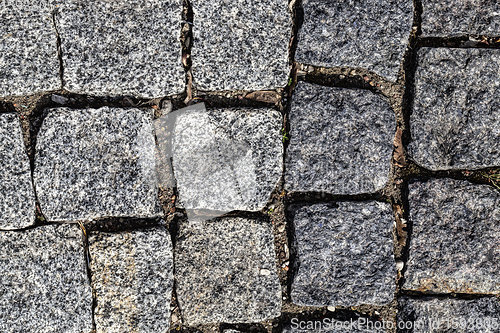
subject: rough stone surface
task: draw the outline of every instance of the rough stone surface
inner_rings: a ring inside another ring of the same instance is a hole
[[[422,5],[423,9],[422,16],[422,32],[424,36],[434,36],[443,37],[468,34],[485,35],[491,35],[496,36],[500,35],[500,2],[497,0],[422,0]]]
[[[17,229],[27,227],[33,224],[35,220],[35,201],[33,187],[31,179],[30,163],[25,150],[21,129],[21,125],[16,114],[0,114],[0,229]]]
[[[202,209],[216,211],[249,210],[260,210],[266,205],[281,176],[283,148],[280,131],[282,124],[282,118],[279,112],[271,109],[254,109],[229,108],[225,109],[212,109],[208,111],[192,111],[179,114],[175,123],[173,142],[173,167],[179,193],[180,203],[188,210]]]
[[[249,2],[245,0],[216,0],[212,1],[194,0],[192,4],[194,13],[194,23],[193,27],[194,41],[192,51],[192,68],[194,85],[201,90],[261,90],[287,86],[289,70],[288,59],[288,47],[291,34],[291,19],[287,0],[256,0]]]
[[[147,98],[155,98],[183,92],[184,88],[184,80],[185,76],[181,61],[181,46],[180,41],[182,0],[110,1],[105,0],[91,1],[70,0],[62,2],[56,14],[56,21],[61,40],[62,55],[64,70],[64,88],[72,92],[99,95],[130,95]]]
[[[170,321],[170,304],[173,285],[173,257],[170,236],[164,226],[151,229],[114,233],[92,232],[89,238],[91,262],[92,284],[97,300],[97,305],[95,309],[96,332],[168,332]]]
[[[78,226],[72,225],[51,225],[23,231],[0,232],[0,331],[12,333],[41,333],[92,332],[92,295],[86,271],[86,266],[81,232]]]
[[[465,300],[448,298],[440,299],[413,299],[404,297],[398,300],[398,325],[413,326],[413,330],[402,330],[399,332],[412,332],[416,333],[441,332],[467,333],[471,332],[486,333],[492,333],[499,332],[500,328],[500,301],[496,298],[481,298],[473,300]]]
[[[413,112],[410,119],[412,139],[408,149],[415,161],[423,166],[431,169],[476,168],[500,165],[500,151],[498,143],[500,139],[500,102],[497,97],[500,93],[500,50],[486,49],[464,49],[422,48],[418,54],[418,66],[416,74]]]
[[[109,108],[104,107],[99,109],[89,109],[73,110],[62,108],[48,110],[37,138],[34,180],[42,211],[49,221],[93,220],[106,217],[157,217],[160,213],[157,198],[157,187],[155,165],[155,145],[152,124],[152,114],[150,110]]]
[[[290,114],[290,140],[286,157],[285,188],[290,191],[310,191],[331,192],[337,194],[354,194],[364,192],[373,192],[383,188],[388,179],[395,128],[395,115],[385,99],[367,90],[332,88],[300,82],[294,93]]]
[[[292,285],[291,297],[294,304],[309,306],[354,306],[362,304],[382,305],[392,301],[396,286],[396,270],[393,251],[392,229],[393,225],[392,211],[388,204],[377,202],[339,202],[337,207],[325,204],[320,204],[298,207],[294,213],[293,220],[295,231],[296,262],[294,266],[295,276]]]
[[[500,233],[500,194],[492,186],[471,184],[465,181],[448,179],[436,179],[425,182],[416,181],[409,185],[410,218],[413,224],[413,228],[406,274],[405,289],[449,293],[500,293],[500,251],[498,244]]]
[[[396,80],[399,69],[403,59],[404,52],[407,46],[413,19],[412,1],[388,0],[351,0],[345,1],[303,0],[304,22],[298,34],[298,44],[295,57],[297,62],[326,67],[350,67],[363,68],[385,77],[390,80]]]
[[[275,253],[272,229],[270,222],[243,218],[223,218],[223,219],[200,222],[187,222],[181,223],[175,249],[176,291],[182,315],[185,323],[193,325],[221,322],[232,323],[260,322],[280,315],[281,307],[281,287],[276,272]]]
[[[29,1],[3,1],[0,5],[0,52],[0,96],[19,96],[60,89],[61,85],[59,74],[59,64],[57,48],[57,36],[49,6],[45,7],[41,4]]]

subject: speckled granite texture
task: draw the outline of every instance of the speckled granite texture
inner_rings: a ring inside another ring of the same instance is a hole
[[[36,149],[34,180],[42,211],[49,221],[63,221],[92,220],[107,217],[157,217],[160,213],[157,198],[157,186],[155,166],[155,145],[152,124],[152,114],[151,110],[135,109],[124,109],[103,107],[99,109],[84,109],[74,110],[62,108],[48,110],[38,135]]]
[[[413,333],[442,332],[467,333],[471,332],[486,333],[494,333],[499,331],[500,327],[500,301],[496,298],[492,297],[469,300],[456,299],[452,298],[430,299],[413,299],[405,297],[399,300],[398,322],[398,326],[409,323],[413,323]],[[398,332],[410,332],[410,330],[401,330]]]
[[[412,141],[409,145],[408,150],[418,164],[433,170],[459,168],[477,168],[500,165],[500,151],[498,143],[500,139],[500,100],[497,98],[500,94],[500,50],[486,49],[465,49],[421,48],[418,53],[418,64],[415,81],[415,92],[412,115],[410,120]]]
[[[349,0],[345,1],[303,0],[304,22],[298,34],[298,44],[295,57],[296,61],[312,65],[328,67],[354,67],[367,69],[390,80],[395,81],[403,59],[404,52],[407,46],[413,19],[412,1],[390,0]]]
[[[396,285],[396,268],[394,259],[392,234],[393,222],[392,212],[388,203],[372,202],[340,202],[336,205],[318,204],[292,208],[295,237],[294,243],[297,255],[294,269],[295,274],[292,286],[291,297],[294,304],[310,306],[354,306],[362,304],[382,305],[391,302],[394,297]]]
[[[389,174],[395,127],[395,116],[387,101],[382,97],[367,90],[334,88],[326,87],[303,82],[299,82],[294,94],[289,118],[290,130],[290,140],[286,157],[285,187],[288,191],[297,192],[309,191],[326,192],[337,194],[353,194],[377,191],[384,187]]]
[[[2,1],[0,7],[0,96],[20,96],[60,89],[62,84],[59,75],[59,64],[57,48],[57,36],[49,6],[37,6],[29,1]]]
[[[24,228],[33,224],[35,220],[35,199],[31,177],[30,164],[27,156],[21,131],[21,125],[17,114],[12,113],[8,114],[0,114],[0,229],[8,230]]]
[[[51,225],[23,231],[0,231],[0,331],[7,333],[57,333],[78,332],[90,333],[92,329],[92,294],[86,271],[86,266],[81,232],[79,227],[74,225]]]
[[[258,322],[280,316],[281,307],[281,287],[276,272],[276,262],[273,235],[270,222],[243,218],[225,218],[202,222],[185,222],[180,224],[175,251],[176,292],[182,316],[186,324],[193,325],[222,322],[229,323],[239,323]]]
[[[280,131],[282,127],[282,115],[277,111],[266,108],[261,109],[228,108],[224,109],[211,109],[207,111],[195,111],[181,112],[177,117],[173,134],[173,168],[179,193],[179,201],[187,210],[208,210],[224,212],[235,210],[260,210],[266,205],[281,176],[283,148]]]
[[[201,90],[263,90],[287,86],[289,70],[288,59],[288,48],[292,30],[290,13],[287,0],[256,0],[249,2],[245,0],[216,0],[212,1],[192,0],[194,15],[193,29],[194,39],[192,51],[192,66],[194,86]]]
[[[405,289],[446,293],[478,293],[489,294],[500,293],[500,251],[498,244],[500,233],[500,194],[492,186],[472,184],[465,181],[446,179],[434,179],[426,182],[415,181],[409,185],[410,218],[413,224],[406,275]]]
[[[173,258],[170,237],[165,227],[162,226],[144,230],[128,231],[116,233],[91,232],[89,239],[91,262],[92,285],[95,291],[97,303],[94,313],[97,332],[145,332],[167,332],[170,324],[170,303],[173,285]]]
[[[181,61],[181,50],[180,37],[182,0],[156,0],[110,1],[102,0],[92,1],[68,0],[62,2],[58,9],[55,17],[60,37],[64,70],[64,88],[71,92],[96,95],[129,95],[146,98],[155,98],[183,92],[185,76]]]
[[[422,0],[422,5],[423,9],[422,16],[422,34],[425,36],[437,36],[442,37],[469,34],[499,36],[500,34],[500,2],[497,0]]]

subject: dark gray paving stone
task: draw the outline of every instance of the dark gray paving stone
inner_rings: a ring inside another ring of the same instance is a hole
[[[318,191],[339,194],[352,194],[377,191],[383,188],[388,179],[395,129],[395,115],[385,99],[367,90],[332,88],[300,82],[294,93],[290,114],[290,140],[286,155],[285,188],[289,191]]]
[[[173,283],[173,260],[171,240],[164,226],[151,229],[114,233],[92,232],[89,237],[89,241],[91,261],[92,285],[96,295],[97,303],[94,314],[97,332],[167,332],[170,324],[170,306]]]
[[[0,51],[0,96],[19,96],[60,89],[62,84],[59,75],[59,64],[57,46],[57,34],[53,22],[51,12],[51,6],[29,1],[3,1],[0,7]]]
[[[81,231],[77,225],[51,225],[23,231],[0,231],[0,331],[8,333],[52,333],[81,332],[90,333],[92,329],[92,294],[86,271],[86,266]]]
[[[500,50],[486,49],[466,49],[422,48],[418,54],[418,66],[416,74],[413,112],[410,119],[412,139],[408,149],[416,162],[427,168],[435,170],[461,168],[477,168],[500,165],[500,150],[498,144],[500,140],[500,102],[497,97],[500,93]]]
[[[216,0],[212,1],[194,0],[192,4],[194,13],[194,23],[193,27],[194,41],[192,49],[192,69],[194,86],[201,90],[262,90],[287,86],[289,70],[288,59],[288,48],[292,30],[291,19],[287,0],[256,0],[249,2],[245,0]]]
[[[103,107],[99,109],[85,109],[75,110],[60,108],[47,110],[47,115],[38,134],[37,139],[34,181],[42,211],[49,221],[58,221],[93,220],[106,217],[156,217],[161,215],[157,199],[157,180],[155,168],[155,145],[152,124],[152,110],[134,109],[124,109]]]
[[[465,181],[447,179],[435,179],[425,182],[416,181],[409,185],[410,218],[413,225],[404,289],[448,293],[500,293],[500,251],[498,246],[500,235],[500,194],[492,186],[471,184]]]
[[[30,164],[28,157],[26,153],[20,123],[17,114],[0,114],[0,229],[10,230],[24,228],[34,224],[35,218],[35,199],[31,177]]]
[[[295,59],[299,62],[318,66],[331,67],[348,67],[363,68],[385,77],[390,80],[395,81],[403,59],[404,52],[407,46],[413,19],[413,10],[412,1],[388,0],[349,0],[340,2],[319,0],[303,0],[304,22],[298,34],[298,44]]]
[[[185,76],[181,61],[181,46],[180,41],[182,0],[110,1],[102,0],[86,2],[78,0],[63,1],[58,10],[56,16],[57,27],[61,38],[61,45],[64,70],[64,88],[71,92],[98,95],[130,95],[146,98],[155,98],[183,92]]]
[[[236,210],[260,210],[266,205],[281,176],[283,147],[280,131],[282,126],[282,118],[280,112],[267,108],[257,109],[227,108],[225,109],[212,109],[208,111],[192,111],[180,113],[177,117],[174,130],[173,145],[173,168],[179,193],[179,201],[187,210],[207,210],[225,212]]]
[[[437,36],[442,37],[467,34],[486,35],[500,35],[500,2],[496,0],[422,0],[422,5],[423,9],[422,16],[422,32],[424,36]]]
[[[228,323],[240,323],[259,322],[280,316],[281,307],[281,288],[276,271],[276,261],[272,228],[270,222],[243,218],[225,218],[221,219],[201,222],[181,222],[175,250],[175,265],[176,291],[184,323],[190,326],[195,325],[223,322]]]
[[[316,204],[297,208],[293,217],[295,232],[296,261],[295,266],[296,271],[292,286],[291,297],[294,304],[309,306],[354,306],[362,304],[382,305],[392,301],[396,286],[396,268],[394,259],[392,231],[394,222],[390,204],[370,201],[371,202],[339,202],[337,206],[322,204]]]
[[[428,332],[481,333],[492,333],[499,332],[500,328],[500,303],[498,298],[481,298],[472,300],[452,299],[413,299],[405,297],[398,300],[398,326],[405,327],[412,327],[414,330],[401,330],[401,332],[405,332],[424,333]]]

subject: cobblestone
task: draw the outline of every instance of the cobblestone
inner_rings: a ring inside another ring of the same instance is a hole
[[[386,100],[367,90],[332,88],[300,82],[295,92],[290,113],[290,139],[286,159],[285,188],[290,191],[319,191],[340,194],[353,194],[377,191],[383,188],[388,179],[395,128],[395,116]]]
[[[362,304],[382,305],[390,302],[393,298],[396,286],[396,270],[393,252],[392,231],[393,224],[391,208],[387,204],[375,202],[340,202],[335,205],[317,204],[301,207],[294,212],[293,221],[295,232],[295,244],[297,253],[296,272],[293,282],[291,295],[293,303],[308,306],[354,306]]]
[[[72,110],[65,108],[49,109],[38,135],[34,179],[35,186],[40,202],[42,211],[48,220],[57,222],[84,220],[94,220],[107,217],[157,217],[160,213],[157,198],[157,189],[155,165],[155,145],[152,124],[152,114],[151,110],[110,108],[104,107],[99,109],[88,109]]]
[[[0,154],[0,229],[18,229],[27,227],[35,223],[35,199],[31,177],[30,164],[25,149],[21,130],[21,126],[17,114],[0,114],[0,141],[1,145]]]
[[[418,67],[416,72],[414,105],[410,121],[413,140],[407,148],[415,161],[425,167],[435,170],[469,168],[477,168],[500,165],[500,150],[497,143],[500,139],[500,117],[498,112],[500,103],[496,97],[500,94],[500,50],[474,49],[422,48],[418,54]]]
[[[489,186],[471,184],[465,181],[446,179],[434,179],[426,182],[415,181],[409,185],[410,218],[413,224],[413,229],[406,274],[405,289],[446,293],[500,293],[500,253],[497,245],[500,234],[500,194]]]

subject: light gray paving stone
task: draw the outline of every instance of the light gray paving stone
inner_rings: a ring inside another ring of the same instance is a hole
[[[324,204],[315,204],[308,206],[297,207],[292,218],[295,231],[296,262],[293,267],[295,274],[292,286],[291,297],[294,304],[309,306],[356,306],[362,304],[382,305],[392,301],[396,286],[396,269],[393,251],[393,215],[389,204],[370,201],[368,202],[338,202],[337,206]]]
[[[500,140],[500,101],[496,97],[500,95],[500,50],[486,49],[466,49],[422,48],[418,54],[418,65],[416,73],[413,109],[410,120],[412,140],[407,149],[417,163],[427,168],[435,170],[462,168],[479,168],[500,165],[500,150],[498,144]]]
[[[280,131],[282,124],[282,118],[280,112],[267,108],[257,109],[228,108],[184,112],[177,116],[173,133],[173,168],[179,193],[179,202],[188,210],[207,210],[225,212],[236,210],[260,210],[266,205],[281,176],[283,148]]]
[[[164,225],[156,228],[115,233],[91,232],[89,238],[91,262],[92,286],[96,294],[97,304],[94,313],[97,332],[168,332],[170,321],[170,306],[173,283],[173,257],[170,237]]]
[[[112,1],[102,0],[88,2],[76,0],[69,0],[61,3],[56,15],[56,21],[61,40],[61,46],[64,69],[64,88],[71,92],[98,95],[130,95],[146,98],[156,98],[183,92],[185,76],[181,61],[181,47],[180,40],[182,4],[181,0]]]
[[[288,48],[291,35],[291,19],[287,0],[256,0],[249,2],[245,0],[216,0],[212,1],[194,0],[192,3],[194,15],[193,29],[194,39],[192,50],[192,69],[194,86],[201,90],[263,90],[287,86],[289,70],[288,59]]]
[[[83,332],[88,333],[92,332],[92,294],[86,271],[86,267],[82,237],[79,227],[74,225],[49,225],[23,231],[0,231],[0,331],[7,333],[65,333],[70,332],[79,333]]]
[[[388,179],[395,129],[395,115],[385,99],[367,90],[334,88],[300,82],[294,93],[289,119],[290,127],[290,140],[286,155],[285,188],[291,192],[310,191],[329,192],[337,194],[353,194],[367,192],[374,192],[383,188]]]
[[[276,262],[273,235],[271,225],[268,221],[264,221],[245,218],[225,218],[221,219],[199,222],[190,221],[181,223],[175,249],[175,265],[176,291],[183,319],[187,326],[222,322],[229,323],[240,323],[259,322],[280,316],[281,308],[281,288],[276,271]]]
[[[328,67],[351,67],[367,69],[390,80],[395,81],[407,46],[413,19],[413,10],[412,1],[390,0],[349,0],[340,2],[319,0],[303,0],[304,21],[298,35],[298,43],[295,57],[296,61],[312,65]]]
[[[24,228],[34,224],[35,218],[35,200],[31,176],[30,163],[24,145],[20,122],[16,114],[11,113],[9,114],[0,114],[0,229],[10,230]]]
[[[485,185],[477,185],[464,181],[448,179],[433,179],[426,182],[416,181],[409,185],[410,218],[413,226],[404,288],[409,290],[428,291],[443,293],[500,293],[500,251],[498,244],[500,233],[500,194],[492,187]]]
[[[430,298],[422,299],[413,299],[404,297],[398,300],[398,326],[405,327],[413,327],[413,333],[439,332],[470,333],[468,332],[487,333],[492,333],[499,332],[500,328],[500,303],[498,298],[481,298],[472,300],[454,299],[450,298],[434,299]]]
[[[104,107],[99,109],[85,109],[73,110],[66,108],[49,109],[37,137],[34,181],[42,211],[48,220],[60,222],[82,220],[94,220],[107,217],[156,217],[161,215],[157,199],[157,178],[155,168],[155,145],[152,124],[152,110],[134,109],[124,109]]]
[[[500,33],[500,2],[497,0],[422,0],[422,5],[423,9],[422,16],[422,34],[425,36],[433,36],[442,37],[469,34],[498,36]]]
[[[0,5],[0,52],[0,96],[15,96],[28,95],[48,91],[60,89],[61,85],[59,74],[59,63],[57,47],[57,35],[52,18],[51,7],[48,3],[41,3],[33,1],[3,1]]]

